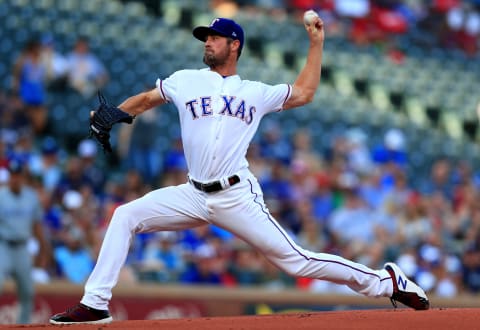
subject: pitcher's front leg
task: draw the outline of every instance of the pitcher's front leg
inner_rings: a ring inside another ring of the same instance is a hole
[[[85,285],[85,293],[81,302],[90,307],[101,310],[107,310],[112,294],[112,289],[117,283],[120,271],[126,260],[133,237],[137,233],[146,232],[179,230],[206,225],[205,216],[206,212],[200,206],[199,195],[195,193],[189,185],[182,185],[174,187],[169,187],[153,191],[138,199],[118,207],[114,213],[105,235],[96,264]],[[185,203],[186,199],[190,203]]]

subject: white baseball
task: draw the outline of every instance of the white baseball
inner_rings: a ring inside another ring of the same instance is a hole
[[[315,11],[311,10],[309,10],[305,12],[303,17],[305,25],[311,25],[313,22],[314,18],[318,17],[318,15]]]

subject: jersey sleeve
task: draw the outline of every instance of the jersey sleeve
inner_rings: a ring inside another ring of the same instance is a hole
[[[169,102],[173,102],[175,99],[177,95],[178,87],[177,89],[178,83],[177,84],[178,78],[178,73],[176,72],[171,75],[167,78],[162,80],[163,79],[158,78],[156,82],[156,87],[158,90],[161,96],[165,101]]]
[[[282,110],[284,105],[290,97],[292,92],[292,86],[288,84],[280,84],[271,86],[269,85],[264,85],[264,91],[263,95],[264,105],[268,112],[273,112]]]

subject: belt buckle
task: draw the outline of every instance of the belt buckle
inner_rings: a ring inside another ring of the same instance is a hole
[[[195,186],[194,187],[201,191],[209,193],[223,190],[225,187],[223,186],[221,181],[215,181],[207,183],[204,183],[196,181],[190,178],[191,183]],[[233,175],[226,179],[226,182],[227,180],[229,186],[233,186],[234,185],[240,181],[238,175]]]

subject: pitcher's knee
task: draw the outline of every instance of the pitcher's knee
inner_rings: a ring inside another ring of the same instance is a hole
[[[126,225],[130,227],[135,227],[135,223],[134,225],[131,220],[134,218],[134,208],[133,208],[128,204],[123,204],[115,209],[111,220],[110,225],[119,225],[121,226]]]

